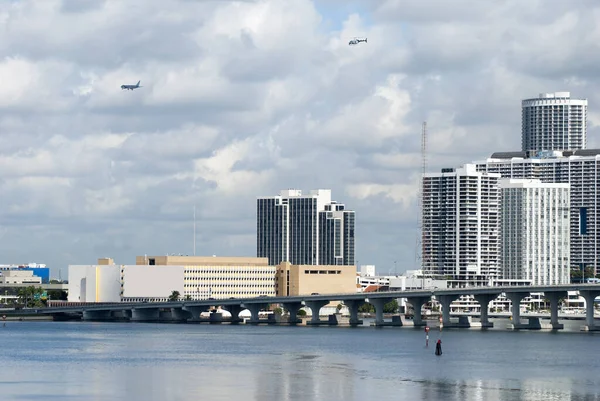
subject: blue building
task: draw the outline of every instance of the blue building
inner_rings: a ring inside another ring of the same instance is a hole
[[[50,269],[47,267],[26,267],[19,269],[22,270],[33,271],[34,276],[40,277],[42,279],[42,283],[44,284],[48,284],[50,280]]]

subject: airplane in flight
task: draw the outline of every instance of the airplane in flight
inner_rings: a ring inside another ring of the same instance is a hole
[[[133,90],[141,87],[140,84],[141,81],[138,81],[136,85],[121,85],[121,89]]]
[[[361,39],[357,38],[353,38],[349,43],[349,45],[356,45],[360,43],[360,42],[364,42],[367,43],[367,38]]]

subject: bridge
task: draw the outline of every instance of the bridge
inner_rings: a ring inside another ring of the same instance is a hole
[[[460,317],[458,323],[453,321],[450,314],[450,304],[461,296],[472,295],[481,307],[480,319],[482,328],[493,327],[493,323],[489,321],[488,304],[503,293],[511,302],[511,316],[514,329],[540,329],[539,317],[523,317],[529,321],[522,323],[520,312],[521,301],[533,293],[543,293],[550,304],[550,327],[555,330],[562,329],[563,325],[558,322],[558,311],[560,300],[567,297],[569,291],[576,291],[586,300],[586,324],[585,329],[591,331],[600,330],[600,326],[595,326],[594,315],[594,299],[600,295],[600,283],[541,286],[473,287],[448,289],[392,291],[369,293],[317,294],[308,296],[267,296],[251,298],[214,299],[194,301],[181,301],[138,303],[121,303],[94,305],[65,306],[34,309],[31,313],[51,315],[57,318],[69,314],[82,314],[83,320],[113,320],[120,313],[120,318],[132,321],[159,321],[167,315],[174,321],[189,322],[199,321],[201,312],[208,312],[217,305],[231,313],[231,323],[240,323],[239,313],[246,309],[251,312],[250,324],[260,324],[259,312],[274,304],[280,304],[289,314],[289,324],[298,324],[297,313],[303,307],[309,307],[313,311],[312,318],[307,324],[315,325],[332,323],[320,321],[319,310],[332,301],[342,301],[349,309],[351,326],[362,324],[358,317],[358,308],[365,303],[373,304],[376,312],[375,326],[393,325],[402,326],[401,316],[395,316],[391,324],[384,321],[383,312],[384,305],[393,300],[403,298],[414,307],[413,324],[417,327],[425,325],[421,311],[422,306],[434,297],[442,306],[442,322],[444,327],[467,327],[467,320]]]

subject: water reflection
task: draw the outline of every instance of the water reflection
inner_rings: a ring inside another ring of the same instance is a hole
[[[327,328],[244,327],[184,325],[120,324],[47,324],[23,323],[3,330],[3,351],[0,356],[3,373],[0,377],[1,400],[25,399],[120,400],[140,401],[159,400],[239,400],[288,401],[297,400],[336,401],[401,399],[502,401],[525,400],[600,400],[600,380],[597,376],[600,363],[590,349],[595,349],[597,338],[584,335],[561,335],[464,332],[444,333],[444,356],[436,358],[432,348],[424,348],[422,334],[412,330],[386,330]]]

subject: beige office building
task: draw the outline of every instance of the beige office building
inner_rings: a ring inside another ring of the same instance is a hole
[[[356,267],[351,265],[293,265],[288,262],[282,262],[277,267],[277,271],[275,279],[277,296],[287,296],[310,295],[314,293],[325,294],[356,293]]]
[[[137,256],[135,265],[118,265],[110,258],[99,259],[97,265],[69,265],[69,302],[163,302],[168,300],[173,291],[178,291],[182,300],[187,299],[194,300],[240,298],[250,298],[263,295],[275,296],[275,266],[269,266],[267,258],[243,257],[206,257],[184,256]]]
[[[268,258],[246,257],[215,257],[193,256],[180,256],[169,255],[165,256],[136,256],[136,266],[144,265],[153,266],[153,270],[163,272],[154,274],[181,275],[182,279],[181,295],[183,299],[201,300],[211,298],[217,299],[240,298],[249,298],[263,295],[270,296],[275,296],[275,266],[268,266]],[[141,282],[141,277],[137,282]]]

